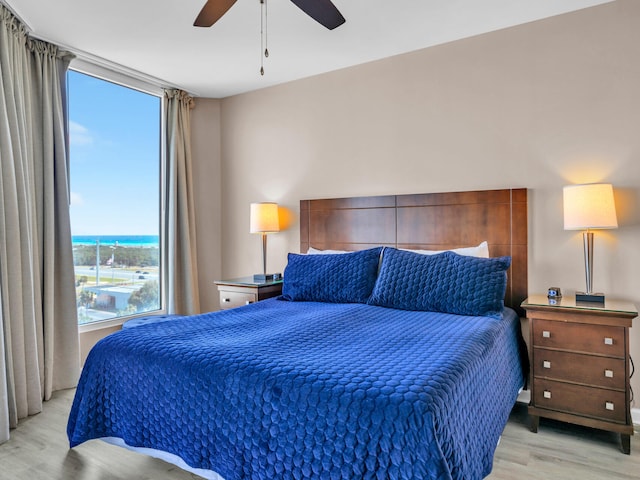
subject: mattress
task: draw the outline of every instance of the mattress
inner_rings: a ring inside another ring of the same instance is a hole
[[[413,312],[360,304],[336,304],[269,299],[249,306],[126,329],[104,338],[91,350],[83,370],[69,418],[67,433],[71,447],[96,438],[118,439],[127,446],[158,450],[179,458],[192,468],[210,471],[227,480],[238,479],[308,478],[479,479],[491,472],[494,451],[523,381],[520,323],[516,313],[507,308],[499,318],[466,316],[429,312]]]

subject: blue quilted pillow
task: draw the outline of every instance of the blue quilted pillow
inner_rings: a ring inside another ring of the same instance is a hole
[[[292,301],[311,301],[335,303],[366,303],[375,284],[380,255],[382,247],[344,254],[304,255],[289,253],[287,265],[284,272],[283,292],[283,298]]]
[[[499,315],[503,309],[507,279],[506,272],[511,262],[511,257],[483,258],[464,256],[449,252],[428,256],[390,248],[385,248],[378,278],[368,304],[405,310],[442,312],[463,315],[482,316]]]

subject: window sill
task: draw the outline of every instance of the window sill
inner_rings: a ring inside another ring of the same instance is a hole
[[[121,327],[125,322],[137,318],[158,315],[166,315],[166,311],[162,310],[155,310],[157,311],[146,312],[136,315],[115,318],[108,320],[99,321],[78,325],[78,330],[80,334],[87,332],[89,332],[117,327]]]

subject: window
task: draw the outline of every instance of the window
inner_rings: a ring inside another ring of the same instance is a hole
[[[70,209],[79,324],[88,324],[162,309],[162,262],[161,193],[162,179],[161,156],[161,98],[70,69],[68,75],[71,204]]]

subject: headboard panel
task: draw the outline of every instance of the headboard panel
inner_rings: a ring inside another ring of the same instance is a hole
[[[527,297],[527,238],[527,189],[504,189],[496,190],[444,193],[309,200],[301,200],[300,205],[300,251],[305,252],[311,247],[322,249],[359,250],[381,245],[405,248],[441,250],[476,245],[487,240],[491,257],[508,255],[512,257],[512,263],[508,273],[509,278],[504,303],[522,314],[519,305]]]

